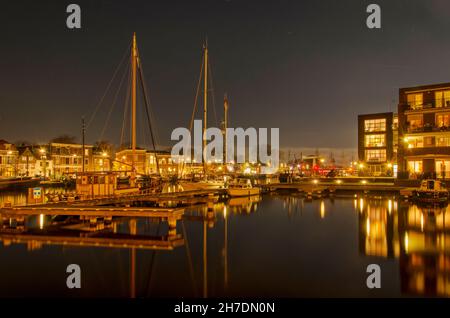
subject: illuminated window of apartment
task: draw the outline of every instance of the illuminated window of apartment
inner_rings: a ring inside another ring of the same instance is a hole
[[[436,117],[436,125],[439,127],[444,127],[442,126],[449,127],[450,125],[450,114],[448,113],[444,113],[442,114],[437,114]]]
[[[433,137],[424,137],[424,147],[434,147],[435,145],[435,138]]]
[[[446,90],[444,91],[439,91],[435,92],[435,106],[438,107],[450,107],[450,90]]]
[[[366,120],[364,121],[365,129],[366,132],[379,132],[386,131],[386,119],[384,118],[382,119],[374,119]]]
[[[446,178],[450,177],[450,161],[446,160],[436,160],[435,165],[435,172],[436,170],[437,177],[441,178],[445,175]]]
[[[421,115],[411,115],[407,116],[407,121],[409,124],[409,128],[412,129],[422,128],[423,126],[423,116]]]
[[[365,138],[365,146],[368,147],[385,147],[385,134],[376,134],[374,135],[366,135]]]
[[[408,169],[410,172],[421,173],[422,171],[422,161],[408,161]]]
[[[422,93],[419,93],[415,94],[408,94],[407,97],[407,101],[409,106],[413,109],[421,109],[423,106],[423,95]]]
[[[448,137],[436,137],[436,146],[439,147],[450,147],[450,138]]]
[[[424,138],[422,137],[407,137],[407,148],[411,149],[412,148],[420,148],[424,147]]]
[[[365,153],[366,161],[371,162],[382,162],[386,161],[386,149],[373,149],[369,150],[366,150]]]

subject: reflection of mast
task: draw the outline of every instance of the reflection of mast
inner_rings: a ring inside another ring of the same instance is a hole
[[[228,225],[227,212],[227,208],[228,207],[224,206],[224,287],[227,288],[228,286],[228,236],[227,232],[229,231],[227,229]]]
[[[203,298],[207,298],[208,293],[207,290],[207,225],[206,216],[203,222]]]
[[[135,281],[136,283],[136,251],[134,247],[132,247],[130,253],[130,298],[135,298],[136,296],[135,292],[136,290]],[[130,230],[130,234],[135,235],[137,234],[137,224],[135,219],[131,219],[129,223]]]

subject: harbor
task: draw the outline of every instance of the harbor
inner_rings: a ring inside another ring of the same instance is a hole
[[[0,298],[113,299],[113,306],[95,306],[106,316],[106,309],[130,311],[119,302],[123,299],[150,309],[150,314],[197,313],[275,312],[283,316],[288,304],[299,298],[371,299],[370,307],[381,308],[374,302],[389,298],[410,298],[401,308],[413,308],[419,298],[450,298],[450,79],[447,70],[446,29],[450,29],[445,13],[450,7],[442,2],[401,4],[383,0],[377,4],[326,1],[242,1],[218,0],[110,2],[82,1],[57,6],[49,2],[5,2],[0,13],[0,273]],[[84,314],[94,312],[71,304],[58,311],[53,306],[50,301],[51,313],[82,309]],[[307,312],[303,304],[293,303],[295,312]],[[333,307],[313,303],[314,310]],[[39,312],[39,306],[22,306]]]

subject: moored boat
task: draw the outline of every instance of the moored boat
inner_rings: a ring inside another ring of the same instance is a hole
[[[434,203],[447,202],[449,198],[449,193],[444,182],[437,180],[430,179],[426,179],[421,182],[420,188],[414,191],[413,196],[414,199],[419,202],[432,202]]]
[[[250,179],[238,179],[238,180],[228,185],[227,192],[230,197],[239,197],[248,196],[259,195],[260,193],[260,188],[258,187],[253,187],[253,186]]]

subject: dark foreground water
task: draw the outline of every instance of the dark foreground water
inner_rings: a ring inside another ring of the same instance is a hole
[[[205,207],[188,210],[183,220],[178,222],[176,233],[169,233],[166,223],[147,219],[121,220],[93,229],[88,226],[78,226],[42,215],[27,219],[25,226],[11,227],[4,225],[0,235],[0,296],[46,296],[123,297],[206,296],[347,297],[450,296],[450,224],[448,208],[424,209],[398,201],[392,197],[366,198],[353,197],[307,201],[299,197],[287,195],[266,195],[259,199],[235,199],[227,203],[219,203],[209,208]],[[70,264],[80,264],[82,275],[82,289],[72,290],[66,287],[66,267]],[[366,269],[369,264],[378,264],[381,268],[381,289],[371,290],[366,287]]]

